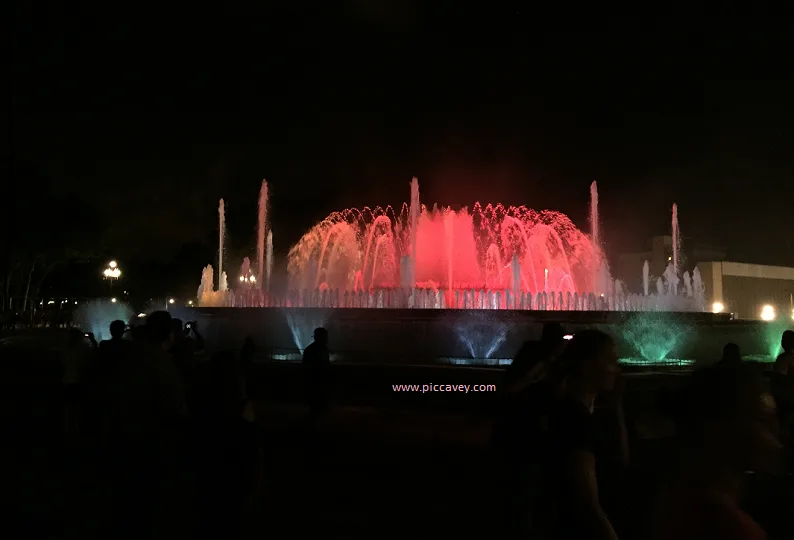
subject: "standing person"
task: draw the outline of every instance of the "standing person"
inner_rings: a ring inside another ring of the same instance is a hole
[[[556,539],[581,539],[617,540],[617,534],[601,503],[597,473],[597,460],[604,458],[603,449],[593,416],[595,401],[600,395],[614,391],[619,371],[615,344],[611,337],[597,330],[586,330],[576,334],[569,343],[560,363],[560,369],[564,369],[565,381],[561,399],[555,404],[549,418],[549,444],[546,465],[548,493],[557,494],[535,502],[541,505],[535,509],[536,515],[550,518],[550,537]],[[623,434],[620,438],[625,442],[625,424],[619,419]]]
[[[546,323],[543,328],[541,340],[528,342],[523,345],[510,367],[506,370],[502,383],[505,389],[501,400],[499,417],[493,427],[492,440],[495,447],[503,453],[507,467],[505,479],[509,502],[506,507],[508,525],[515,536],[531,535],[531,517],[527,513],[537,492],[548,425],[548,415],[551,405],[557,397],[560,382],[553,368],[556,360],[565,348],[564,329],[557,323]]]
[[[540,341],[529,341],[522,346],[510,366],[506,369],[502,385],[509,393],[514,395],[519,394],[527,387],[541,380],[548,372],[555,359],[559,357],[565,347],[565,331],[559,323],[554,322],[544,324]]]
[[[791,367],[794,367],[794,331],[790,330],[787,330],[783,332],[781,340],[781,346],[784,352],[779,355],[776,360],[774,366],[775,371],[784,375],[792,374],[794,371]]]
[[[304,350],[302,365],[303,365],[306,397],[310,408],[310,418],[316,422],[327,410],[330,403],[331,391],[331,376],[330,355],[328,347],[328,333],[326,329],[321,327],[314,330],[314,341]]]
[[[774,400],[765,392],[762,381],[745,365],[729,370],[712,367],[694,375],[684,397],[677,430],[683,452],[679,473],[664,492],[654,528],[658,540],[690,540],[712,538],[726,540],[764,540],[767,536],[760,526],[740,508],[739,503],[746,471],[774,472],[766,469],[778,462],[780,445],[775,435],[777,431]]]
[[[91,355],[94,351],[87,346],[86,339],[90,340],[92,344],[96,342],[92,333],[84,333],[78,329],[73,329],[69,331],[66,350],[63,355],[63,375],[62,379],[64,403],[64,431],[67,436],[75,436],[80,428],[79,423],[81,408],[85,405],[86,389],[86,377],[89,371],[89,363]]]

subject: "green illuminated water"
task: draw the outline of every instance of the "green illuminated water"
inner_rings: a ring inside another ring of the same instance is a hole
[[[653,366],[676,367],[685,367],[693,365],[696,362],[693,360],[667,358],[660,361],[655,361],[647,360],[644,358],[620,358],[618,363],[628,366]]]
[[[763,339],[767,355],[771,358],[772,362],[777,356],[783,352],[781,346],[781,340],[783,332],[789,329],[788,325],[778,322],[771,322],[766,324],[763,333]]]
[[[664,364],[669,354],[683,345],[690,332],[690,328],[679,321],[674,314],[663,312],[641,312],[631,316],[621,330],[622,337],[634,350],[637,356],[641,358],[646,364]]]

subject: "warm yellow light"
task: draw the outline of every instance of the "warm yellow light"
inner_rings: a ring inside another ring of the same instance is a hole
[[[239,278],[239,281],[243,282],[245,281],[245,277],[241,275]]]
[[[189,303],[187,304],[192,306],[193,305],[193,301],[191,300],[189,300],[188,302]]]
[[[117,301],[117,300],[114,296],[112,299],[111,297],[111,302],[114,303],[118,302]]]
[[[776,319],[776,314],[774,306],[770,305],[764,305],[761,311],[761,319],[764,321],[772,321]]]
[[[715,313],[721,313],[724,311],[725,307],[723,303],[719,302],[714,302],[712,306],[712,312]]]
[[[113,269],[117,267],[117,262],[114,260],[109,262],[109,268]]]
[[[175,299],[171,298],[170,300],[169,298],[169,304],[173,304],[175,303]]]
[[[256,281],[255,276],[254,277],[253,275],[249,277],[249,281],[252,283],[254,283]]]

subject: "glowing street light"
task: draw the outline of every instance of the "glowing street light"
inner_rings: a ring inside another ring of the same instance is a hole
[[[103,270],[102,274],[104,278],[109,280],[111,293],[112,289],[113,280],[119,279],[121,275],[121,270],[115,260],[113,260],[108,263],[108,267]]]
[[[774,306],[770,305],[764,305],[761,311],[761,319],[768,322],[776,320],[776,312]]]
[[[721,313],[724,311],[725,307],[723,303],[719,302],[714,302],[712,306],[712,312],[716,314],[717,313]]]
[[[170,303],[168,304],[173,304],[175,303],[175,299],[174,298],[170,298],[168,302]]]
[[[111,302],[114,303],[118,302],[117,301],[117,300],[114,296],[112,299],[111,297]]]

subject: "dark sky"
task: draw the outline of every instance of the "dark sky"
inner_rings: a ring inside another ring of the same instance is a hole
[[[314,223],[337,208],[407,202],[411,175],[419,176],[423,202],[461,205],[498,201],[563,211],[585,229],[589,182],[598,180],[606,248],[610,254],[642,248],[648,235],[668,233],[671,203],[678,202],[685,241],[726,246],[731,259],[794,265],[794,122],[791,20],[692,18],[685,22],[622,19],[558,23],[505,7],[446,19],[426,8],[350,2],[326,13],[183,15],[168,22],[77,8],[17,9],[11,44],[12,73],[10,146],[17,189],[75,204],[84,236],[102,255],[167,264],[177,256],[196,262],[214,256],[218,198],[226,198],[231,249],[254,254],[257,194],[262,177],[270,182],[275,249],[282,254]]]

